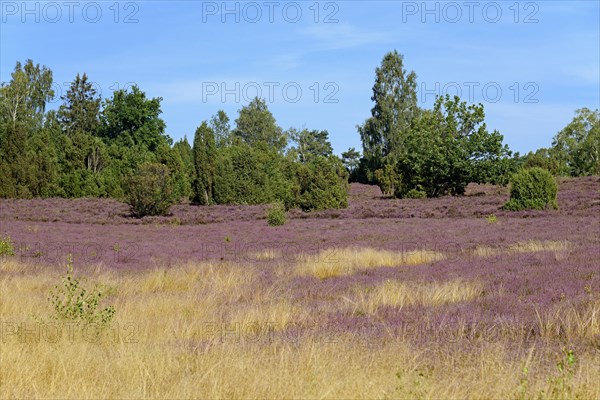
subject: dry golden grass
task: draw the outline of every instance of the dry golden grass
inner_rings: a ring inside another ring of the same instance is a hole
[[[127,290],[137,293],[173,293],[205,290],[209,290],[220,293],[231,291],[244,284],[251,283],[254,278],[252,269],[242,269],[235,265],[228,263],[205,262],[203,263],[189,263],[178,268],[157,268],[138,276],[134,276],[134,282],[129,281],[124,283]],[[129,287],[127,283],[133,283]]]
[[[371,342],[341,333],[331,340],[305,335],[294,341],[277,336],[271,341],[252,341],[243,330],[231,330],[231,323],[275,323],[274,327],[318,318],[271,287],[258,291],[252,286],[252,265],[192,263],[166,271],[113,272],[100,268],[83,269],[89,283],[103,283],[110,294],[106,301],[116,307],[117,315],[110,328],[99,338],[83,329],[48,323],[51,308],[47,300],[48,291],[61,279],[63,268],[44,269],[16,264],[0,271],[0,398],[11,398],[406,398],[436,399],[441,398],[600,398],[600,365],[598,353],[577,353],[577,362],[565,373],[547,370],[548,360],[559,361],[556,356],[535,348],[521,357],[506,352],[508,342],[484,343],[467,351],[463,348],[431,351],[415,347],[401,339]],[[471,298],[478,294],[478,283],[452,282],[428,286],[424,284],[406,300],[431,305]],[[591,311],[571,316],[574,333],[579,329],[587,335],[597,334],[598,304]],[[389,302],[395,287],[380,289],[383,302]]]
[[[496,257],[506,255],[512,255],[526,253],[549,252],[553,252],[557,259],[564,259],[567,255],[571,247],[570,243],[566,241],[529,241],[527,242],[518,242],[505,247],[499,247],[483,246],[479,245],[472,250],[472,255],[480,257]]]
[[[299,275],[315,276],[320,279],[324,279],[354,274],[359,271],[371,268],[384,267],[394,267],[432,263],[445,259],[445,254],[429,250],[419,250],[400,252],[381,250],[370,248],[349,248],[337,249],[333,248],[324,250],[317,254],[304,256],[297,264],[297,271]],[[470,254],[477,257],[496,257],[526,253],[553,252],[557,259],[564,259],[567,255],[572,246],[568,241],[530,241],[526,242],[517,242],[506,247],[478,246],[473,249],[469,250]],[[267,252],[254,254],[263,259],[275,259],[276,255],[272,253]]]
[[[280,331],[284,330],[288,327],[294,326],[301,323],[306,319],[306,315],[301,307],[293,304],[286,300],[276,300],[268,302],[255,304],[234,311],[231,319],[228,323],[236,329],[239,329],[244,332],[250,331],[254,333],[258,331],[268,331],[266,330]]]
[[[424,264],[438,261],[444,258],[442,254],[434,251],[419,250],[404,252],[397,252],[367,248],[346,248],[342,249],[330,249],[322,251],[314,256],[308,256],[298,264],[297,268],[299,275],[311,275],[323,279],[347,275],[351,275],[361,270],[380,267],[395,267]]]
[[[354,300],[347,299],[353,312],[359,314],[374,314],[382,306],[388,306],[400,308],[415,305],[434,306],[471,300],[481,296],[483,292],[483,284],[476,282],[467,282],[460,280],[438,283],[414,283],[408,284],[398,281],[387,280],[383,283],[373,288],[361,289],[357,289]]]
[[[600,346],[600,299],[590,303],[581,310],[570,307],[566,308],[560,307],[554,310],[546,312],[537,312],[537,320],[540,336],[548,338],[555,338],[572,339],[585,338],[589,339],[598,338],[598,343]]]
[[[33,269],[32,265],[29,265],[19,262],[11,257],[4,256],[0,256],[0,272],[13,273],[23,272],[28,269]]]
[[[272,261],[281,258],[282,255],[280,251],[271,247],[270,249],[265,249],[258,251],[248,253],[248,259],[252,261]]]

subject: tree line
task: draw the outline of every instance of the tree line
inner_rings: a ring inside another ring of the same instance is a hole
[[[241,109],[233,127],[227,114],[220,110],[208,121],[203,121],[196,130],[192,145],[185,137],[175,143],[165,132],[166,124],[161,118],[161,98],[149,98],[137,85],[128,90],[116,90],[110,98],[102,100],[85,74],[76,76],[58,109],[46,111],[46,104],[52,97],[52,70],[28,60],[25,64],[17,63],[10,82],[0,87],[0,197],[110,197],[126,200],[131,189],[143,174],[141,168],[152,169],[156,175],[160,170],[150,164],[160,164],[166,167],[169,192],[168,201],[188,199],[198,204],[258,204],[279,202],[308,211],[347,206],[348,174],[340,159],[334,155],[327,131],[290,129],[286,131],[279,127],[264,100],[257,98]]]
[[[222,109],[198,125],[191,144],[185,137],[175,143],[165,132],[166,124],[161,118],[161,98],[149,98],[138,86],[115,91],[110,98],[101,99],[85,73],[76,75],[57,110],[46,110],[46,105],[54,97],[52,70],[31,61],[17,62],[10,81],[0,86],[0,198],[58,197],[109,197],[126,200],[134,187],[149,190],[148,184],[166,185],[160,199],[167,203],[183,200],[202,205],[283,203],[286,208],[298,207],[306,211],[347,207],[348,181],[377,184],[384,194],[397,197],[432,197],[463,194],[469,182],[506,184],[513,173],[524,167],[541,167],[557,175],[600,175],[600,131],[598,110],[580,109],[571,123],[556,135],[550,148],[543,148],[523,156],[511,152],[499,132],[487,130],[483,105],[463,102],[457,97],[439,96],[431,110],[417,107],[417,73],[405,69],[402,55],[394,51],[385,55],[375,72],[371,116],[357,128],[362,142],[362,154],[354,148],[335,156],[326,130],[281,129],[263,99],[257,98],[240,109],[234,122]]]

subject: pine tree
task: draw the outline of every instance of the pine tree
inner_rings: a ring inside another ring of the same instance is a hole
[[[70,136],[76,132],[84,132],[90,134],[95,135],[99,126],[100,98],[94,88],[92,83],[88,82],[88,76],[84,73],[81,77],[78,73],[65,96],[60,97],[65,102],[59,107],[58,116],[60,121],[66,134]]]

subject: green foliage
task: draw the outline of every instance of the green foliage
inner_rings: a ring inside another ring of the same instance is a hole
[[[52,88],[53,76],[52,71],[46,67],[35,64],[30,58],[23,64],[17,62],[8,85],[2,84],[0,91],[0,119],[5,123],[14,127],[18,124],[22,124],[29,127],[37,127],[41,126],[47,102],[53,98],[54,92]]]
[[[182,164],[183,171],[181,171],[185,176],[186,181],[182,190],[183,197],[188,197],[186,198],[192,199],[194,196],[193,186],[196,178],[195,165],[194,165],[192,148],[186,138],[185,136],[184,138],[176,143],[173,148],[179,154]]]
[[[535,168],[523,169],[513,175],[511,179],[510,200],[502,207],[507,210],[516,211],[527,209],[533,209],[544,210],[549,206],[555,209],[558,209],[557,198],[557,185],[554,178],[550,172],[542,168],[534,167]]]
[[[62,193],[59,186],[59,162],[56,149],[52,141],[50,132],[45,127],[32,134],[28,141],[28,150],[26,156],[28,166],[27,177],[27,185],[32,195],[36,197],[51,197]]]
[[[287,139],[282,130],[276,123],[275,119],[269,110],[264,100],[256,98],[239,111],[239,116],[236,120],[236,126],[233,135],[252,147],[259,148],[266,150],[274,150],[281,153],[287,144]]]
[[[569,372],[573,372],[573,368],[576,362],[576,358],[574,352],[571,350],[569,350],[565,353],[565,357],[557,363],[557,367],[560,372],[566,371]]]
[[[162,98],[149,98],[137,86],[115,91],[111,97],[102,101],[85,73],[76,75],[57,110],[45,111],[46,102],[52,98],[52,71],[28,60],[24,65],[18,62],[9,83],[0,85],[0,197],[112,197],[129,203],[135,216],[164,214],[173,201],[192,198],[199,204],[267,204],[281,201],[286,207],[301,206],[306,210],[345,206],[347,202],[346,171],[338,170],[340,163],[322,162],[333,158],[327,130],[282,131],[264,101],[257,98],[241,109],[233,131],[230,126],[230,119],[224,111],[219,111],[197,129],[192,147],[185,138],[172,146],[172,140],[165,133],[165,122],[160,118]],[[357,168],[359,154],[355,151],[348,153],[349,168]],[[289,134],[294,141],[294,147],[285,152]],[[316,164],[324,167],[325,171],[317,171]],[[332,199],[324,199],[330,194],[334,195]]]
[[[67,261],[67,269],[66,274],[62,279],[62,285],[57,285],[51,290],[49,300],[55,310],[55,319],[86,324],[96,324],[102,327],[109,325],[115,314],[115,310],[113,306],[100,309],[100,302],[103,295],[101,288],[96,284],[93,289],[86,289],[81,282],[81,279],[74,276],[72,258],[69,254]]]
[[[566,351],[564,356],[556,365],[559,374],[549,379],[549,385],[548,392],[544,393],[550,398],[574,398],[573,393],[576,388],[576,382],[574,381],[575,369],[577,358],[572,350]]]
[[[597,108],[594,112],[587,108],[583,108],[576,111],[576,115],[570,123],[555,136],[550,151],[552,158],[558,165],[557,172],[562,175],[578,176],[595,175],[600,175],[600,113]]]
[[[194,195],[194,200],[201,205],[210,205],[213,201],[213,192],[216,169],[217,156],[217,152],[214,132],[210,127],[207,122],[203,122],[196,130],[195,134],[193,150],[193,160],[195,168]]]
[[[168,167],[162,164],[152,163],[145,163],[140,165],[136,173],[129,176],[126,190],[127,202],[130,206],[133,214],[138,217],[164,215],[173,203],[173,194],[172,183]]]
[[[231,135],[230,120],[227,114],[223,110],[219,110],[210,120],[210,126],[214,133],[215,137],[216,147],[222,147],[231,144]]]
[[[411,189],[407,192],[406,193],[404,197],[412,199],[421,199],[427,197],[427,195],[425,191],[418,188],[414,188],[412,189]]]
[[[339,159],[333,155],[329,157],[318,157],[309,163],[299,166],[297,172],[297,185],[295,191],[295,204],[299,206],[303,211],[314,211],[318,210],[346,208],[348,204],[347,200],[348,190],[348,173]]]
[[[359,167],[361,154],[353,147],[347,150],[347,151],[342,153],[342,161],[350,175],[350,182],[355,181],[354,177]]]
[[[376,68],[376,76],[371,99],[375,104],[371,111],[371,116],[363,125],[358,127],[363,146],[363,154],[371,171],[379,170],[385,162],[394,163],[388,157],[394,158],[402,143],[403,138],[412,127],[413,121],[420,111],[417,105],[417,77],[415,71],[407,72],[404,68],[403,57],[396,50],[385,55],[381,63],[380,67]]]
[[[275,150],[267,151],[260,148],[254,148],[242,142],[228,147],[220,148],[218,152],[218,159],[214,185],[214,199],[217,204],[265,204],[277,201],[282,201],[287,204],[290,200],[292,183],[291,178],[287,171],[286,159]]]
[[[0,198],[12,198],[16,197],[16,186],[14,180],[12,176],[12,171],[10,165],[6,162],[0,161]]]
[[[15,255],[14,248],[14,244],[11,237],[9,235],[5,235],[5,236],[0,237],[0,257],[5,256],[11,256]]]
[[[299,162],[304,163],[309,162],[318,156],[327,157],[333,154],[333,150],[326,130],[321,131],[304,129],[300,131],[291,128],[287,134],[296,145],[290,150],[296,154]]]
[[[0,143],[0,165],[2,165],[3,178],[1,180],[2,186],[0,190],[4,197],[13,197],[26,198],[31,197],[31,192],[27,186],[30,182],[29,171],[29,167],[27,157],[27,146],[28,130],[26,124],[21,122],[13,123],[5,123],[0,126],[3,130]]]
[[[181,157],[181,153],[175,148],[169,147],[166,143],[157,149],[156,156],[159,163],[166,165],[171,173],[173,188],[173,198],[178,201],[184,199],[189,199],[191,195],[191,183],[183,161]]]
[[[484,122],[484,111],[482,105],[468,105],[457,97],[451,98],[438,97],[433,110],[423,110],[415,121],[413,128],[403,137],[403,144],[397,155],[396,169],[402,180],[402,188],[395,194],[399,197],[403,197],[412,189],[424,190],[429,198],[448,194],[455,195],[463,195],[469,182],[483,183],[500,180],[511,169],[510,152],[507,147],[502,145],[503,137],[496,131],[489,133]]]
[[[387,196],[393,196],[396,192],[400,190],[401,186],[401,176],[397,172],[394,165],[390,164],[385,164],[383,168],[375,170],[374,175],[375,181],[380,188],[383,194]]]
[[[524,156],[521,167],[524,168],[530,168],[537,167],[549,170],[553,175],[558,175],[561,169],[560,165],[558,161],[551,153],[548,148],[540,148],[535,152],[530,152]]]
[[[509,174],[516,170],[516,160],[510,158],[511,153],[502,143],[503,137],[496,131],[489,133],[484,122],[483,105],[467,105],[456,97],[452,100],[449,95],[437,98],[433,110],[422,110],[416,106],[416,76],[414,72],[407,73],[403,66],[403,57],[395,51],[386,55],[377,70],[372,99],[374,103],[370,118],[358,128],[363,146],[363,157],[352,177],[353,181],[377,183],[385,193],[393,193],[399,197],[405,197],[409,191],[421,186],[429,198],[448,194],[459,195],[464,193],[466,185],[471,182],[482,182],[506,184]]]
[[[17,62],[9,83],[0,85],[0,171],[2,176],[0,180],[0,197],[16,197],[27,198],[32,197],[31,183],[31,173],[36,173],[28,162],[32,155],[28,148],[29,137],[31,133],[42,128],[46,104],[55,95],[52,86],[52,71],[45,67],[38,64],[34,64],[32,60],[28,60],[23,64]]]
[[[486,217],[486,221],[490,224],[496,224],[497,222],[497,218],[495,214],[491,214]]]
[[[171,144],[172,140],[164,134],[166,124],[159,116],[162,112],[160,106],[161,98],[147,99],[145,93],[136,86],[133,86],[131,92],[124,89],[115,91],[111,99],[105,100],[103,106],[101,136],[110,142],[114,142],[125,147],[139,146],[153,152],[163,143]]]
[[[93,86],[92,83],[88,82],[88,77],[85,73],[80,77],[79,72],[71,85],[65,96],[61,97],[64,102],[59,108],[58,117],[66,134],[69,135],[78,132],[95,134],[99,128],[100,102],[100,98]]]
[[[284,205],[281,201],[276,203],[272,204],[269,208],[267,212],[267,221],[270,226],[280,226],[286,224],[286,213]]]

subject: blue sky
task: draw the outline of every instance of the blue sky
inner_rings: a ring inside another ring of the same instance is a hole
[[[30,58],[53,69],[57,94],[64,94],[77,73],[86,72],[105,98],[118,88],[135,83],[151,97],[163,97],[162,108],[168,134],[175,139],[192,136],[198,125],[222,108],[234,121],[238,110],[257,94],[266,99],[280,126],[328,130],[334,149],[338,154],[350,147],[362,148],[356,127],[370,115],[374,71],[386,52],[396,49],[404,55],[405,67],[418,74],[420,107],[431,107],[436,93],[461,94],[464,100],[485,105],[487,128],[499,130],[512,150],[523,152],[549,146],[554,135],[571,120],[577,107],[600,108],[600,1],[459,1],[455,2],[417,1],[266,1],[246,2],[198,1],[82,1],[30,2],[1,1],[0,81],[8,81],[15,62]],[[50,107],[60,105],[57,99]]]

